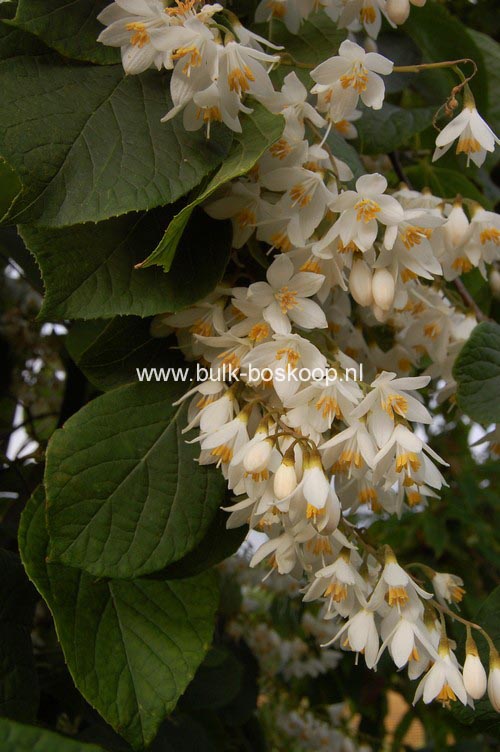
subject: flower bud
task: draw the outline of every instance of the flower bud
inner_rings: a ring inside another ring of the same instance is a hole
[[[385,311],[388,311],[391,307],[394,300],[395,290],[395,286],[394,277],[387,268],[380,268],[375,270],[372,281],[372,293],[375,304]]]
[[[497,652],[490,658],[490,668],[487,686],[489,699],[496,712],[500,712],[500,658]]]
[[[479,700],[485,694],[487,686],[487,675],[478,654],[477,648],[473,640],[467,640],[466,654],[466,658],[463,669],[463,679],[465,688],[472,699]]]
[[[461,202],[457,201],[453,206],[447,220],[443,226],[444,231],[447,242],[454,248],[459,246],[463,241],[470,225],[467,216],[463,210]]]
[[[262,472],[267,467],[273,446],[273,442],[269,439],[266,439],[250,446],[243,459],[243,466],[246,472],[252,474]]]
[[[500,298],[500,273],[497,269],[492,269],[490,273],[489,280],[490,286],[492,293],[496,298]]]
[[[349,287],[351,295],[358,304],[362,306],[369,306],[372,302],[372,278],[371,271],[366,262],[362,259],[358,259],[353,262],[349,279]]]
[[[379,323],[384,324],[389,317],[389,311],[386,311],[376,305],[372,305],[372,311],[374,316]]]
[[[294,491],[297,486],[297,478],[293,459],[288,458],[285,456],[274,476],[273,489],[275,498],[279,501],[287,497]]]
[[[387,0],[385,11],[390,20],[395,24],[400,25],[406,21],[410,12],[410,4],[409,0]]]

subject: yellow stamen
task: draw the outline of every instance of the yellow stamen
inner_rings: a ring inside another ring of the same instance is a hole
[[[401,472],[405,470],[410,473],[410,467],[413,472],[417,472],[421,465],[421,463],[417,456],[414,452],[407,452],[396,456],[396,472]]]
[[[452,268],[458,271],[462,274],[468,272],[472,270],[472,264],[468,258],[464,256],[460,256],[455,259],[452,264]]]
[[[362,199],[356,203],[354,207],[357,211],[357,221],[361,221],[367,223],[372,220],[376,218],[376,216],[381,210],[380,206],[374,201],[370,199]]]
[[[480,241],[482,245],[492,241],[495,245],[500,245],[500,230],[493,228],[487,228],[480,233]]]
[[[255,225],[257,220],[256,214],[252,211],[247,208],[243,209],[235,215],[235,219],[239,227],[242,228]]]
[[[432,235],[432,230],[430,229],[417,226],[409,226],[401,235],[401,239],[405,247],[409,250],[414,246],[420,244],[424,238],[428,239]]]
[[[408,403],[407,399],[403,396],[398,394],[392,394],[387,397],[387,399],[382,401],[382,408],[386,411],[390,418],[394,420],[394,414],[396,413],[404,418],[408,410]]]
[[[346,584],[336,582],[329,585],[324,592],[324,596],[326,597],[330,596],[333,601],[338,603],[343,601],[347,598],[348,592]]]
[[[144,23],[138,22],[134,22],[126,24],[126,30],[135,32],[130,36],[130,42],[133,46],[137,46],[141,49],[150,42],[150,37],[148,32]]]
[[[315,404],[315,409],[322,412],[322,417],[327,418],[331,417],[337,419],[342,419],[342,413],[338,404],[332,397],[322,396]]]
[[[285,158],[291,153],[292,149],[291,145],[287,141],[286,139],[282,138],[275,143],[271,146],[269,150],[272,155],[277,158],[281,160]]]
[[[211,450],[211,455],[220,458],[222,462],[226,463],[230,462],[233,456],[233,450],[227,445],[223,444],[218,446]]]
[[[443,706],[449,706],[450,702],[456,701],[456,696],[454,692],[447,682],[445,683],[436,697],[436,700],[443,704]]]
[[[482,148],[478,140],[472,137],[461,137],[458,141],[456,152],[458,154],[462,153],[469,154],[480,152]]]
[[[405,587],[401,586],[393,587],[395,586],[390,586],[386,594],[385,599],[387,601],[388,605],[392,607],[396,605],[402,607],[409,601],[409,597]]]
[[[296,351],[291,348],[280,348],[276,354],[276,360],[282,360],[284,357],[292,367],[296,366],[300,358],[300,353]]]
[[[423,327],[425,328],[423,330],[424,335],[434,341],[438,337],[441,332],[441,327],[436,323],[431,323]]]
[[[370,24],[375,23],[376,19],[376,11],[372,5],[368,5],[360,9],[360,19],[361,23]]]
[[[306,187],[302,183],[292,187],[290,191],[290,195],[294,203],[298,203],[302,208],[308,205],[312,199],[312,195],[308,192]]]
[[[275,297],[279,304],[282,313],[285,314],[290,310],[297,306],[297,292],[291,290],[286,286],[282,286],[279,291],[275,293]]]
[[[228,81],[230,91],[235,91],[239,94],[249,91],[250,83],[256,80],[252,72],[248,66],[244,66],[243,68],[235,68],[228,73]]]
[[[268,323],[262,322],[254,325],[251,329],[248,335],[249,339],[253,342],[259,342],[264,340],[268,337],[270,333],[270,329]]]
[[[349,73],[344,74],[340,78],[342,88],[346,89],[350,87],[354,88],[357,93],[360,94],[366,90],[368,81],[368,70],[361,64],[355,64],[351,69]]]

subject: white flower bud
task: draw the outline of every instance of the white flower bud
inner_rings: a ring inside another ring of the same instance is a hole
[[[297,478],[293,460],[289,460],[285,457],[283,461],[274,475],[273,488],[275,498],[279,501],[287,497],[294,491],[297,486]]]
[[[389,317],[389,311],[385,311],[378,306],[377,305],[373,305],[372,307],[372,311],[374,315],[374,316],[379,323],[384,324],[387,320]]]
[[[500,712],[500,659],[498,654],[490,661],[490,668],[487,686],[488,690],[488,695],[491,703],[496,712]]]
[[[409,0],[388,0],[385,9],[386,13],[391,21],[396,24],[399,25],[403,24],[408,18],[410,11],[410,4]]]
[[[372,302],[372,279],[371,270],[363,259],[357,259],[353,263],[349,279],[349,287],[351,295],[358,304],[362,306],[369,306]]]
[[[446,222],[443,226],[444,231],[447,242],[454,248],[459,246],[463,241],[468,230],[469,226],[469,222],[460,202],[456,202],[453,207]]]
[[[489,280],[490,286],[492,293],[496,298],[500,298],[500,273],[497,269],[492,269],[490,273]]]
[[[384,311],[388,311],[393,304],[395,292],[395,284],[393,276],[387,268],[380,268],[375,270],[372,281],[372,293],[375,304]]]
[[[486,672],[476,651],[476,655],[473,652],[467,653],[463,671],[463,679],[465,688],[472,699],[478,700],[483,696],[486,691],[487,685],[487,677]]]
[[[266,469],[268,464],[273,446],[272,441],[266,439],[250,446],[243,459],[243,464],[244,468],[247,473],[259,473]]]

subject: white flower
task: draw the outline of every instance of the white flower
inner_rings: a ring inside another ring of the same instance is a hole
[[[495,143],[500,143],[498,138],[479,114],[474,105],[466,105],[460,114],[451,121],[439,134],[436,139],[436,147],[433,157],[433,162],[439,158],[448,151],[454,141],[458,138],[456,154],[464,153],[467,155],[467,166],[471,159],[479,168],[483,163],[486,157],[486,152],[493,152],[495,148]]]
[[[271,66],[279,61],[279,56],[271,55],[254,48],[245,46],[235,41],[229,41],[221,51],[219,65],[219,74],[224,86],[231,92],[236,92],[240,97],[245,94],[250,94],[259,100],[272,97],[275,93],[266,68],[262,63],[267,63]]]
[[[280,113],[285,117],[286,123],[283,137],[292,143],[304,139],[305,131],[304,119],[310,120],[316,127],[320,128],[326,125],[325,121],[314,107],[307,102],[308,91],[298,78],[295,72],[291,72],[286,76],[280,93],[272,97],[269,108],[273,112]]]
[[[290,425],[299,427],[303,424],[310,425],[320,434],[329,429],[333,421],[351,413],[353,407],[357,405],[362,395],[360,388],[356,382],[337,379],[336,381],[320,380],[314,382],[297,393],[286,402],[286,406],[293,409],[287,411],[287,420]]]
[[[311,76],[316,83],[311,92],[322,94],[322,103],[327,106],[328,117],[335,122],[343,120],[354,112],[360,97],[365,105],[374,109],[381,109],[383,102],[385,90],[383,81],[378,74],[387,75],[392,72],[393,64],[390,60],[377,53],[366,53],[363,48],[347,39],[340,45],[339,55],[331,58],[322,63],[311,72]]]
[[[407,393],[409,390],[420,389],[426,386],[430,380],[429,376],[397,378],[396,373],[383,371],[370,385],[372,389],[356,408],[352,411],[351,417],[360,418],[368,413],[368,427],[379,447],[383,446],[388,440],[393,430],[397,415],[412,422],[431,423],[431,417],[427,409],[414,397]]]
[[[439,648],[439,656],[431,668],[418,685],[413,702],[414,705],[422,696],[425,704],[429,704],[432,700],[436,699],[444,705],[447,706],[458,698],[463,704],[467,705],[467,693],[454,655],[450,652],[447,639],[442,639]]]
[[[310,342],[297,334],[289,334],[285,335],[275,334],[272,342],[268,342],[258,345],[243,358],[241,365],[241,377],[254,385],[262,382],[263,376],[272,381],[277,394],[283,400],[287,399],[298,390],[301,383],[300,378],[300,369],[304,368],[311,372],[326,371],[327,362],[325,356]]]
[[[414,483],[418,486],[423,483],[437,489],[446,484],[443,477],[436,467],[426,455],[424,451],[440,464],[447,465],[429,446],[402,424],[397,424],[387,442],[379,451],[373,461],[374,471],[374,480],[377,484],[381,479],[385,479],[385,486],[388,487],[397,480],[407,487]]]
[[[216,219],[222,219],[231,218],[233,226],[233,239],[232,243],[234,248],[241,248],[246,242],[254,231],[257,222],[260,216],[260,184],[244,180],[240,180],[230,185],[230,191],[228,195],[211,202],[204,207],[207,214]]]
[[[379,644],[379,638],[378,631],[375,624],[374,611],[363,608],[350,618],[339,631],[334,638],[323,646],[326,647],[334,642],[338,639],[347,631],[347,640],[342,645],[355,652],[364,654],[365,661],[368,668],[373,668],[376,662]]]
[[[387,187],[387,179],[380,174],[376,173],[362,176],[356,181],[356,190],[350,190],[342,192],[330,205],[331,210],[341,213],[339,218],[323,238],[314,247],[315,251],[320,251],[328,245],[335,237],[339,237],[345,248],[352,244],[354,248],[366,252],[372,247],[377,235],[379,222],[387,226],[399,224],[404,218],[404,210],[395,198],[384,194]]]
[[[488,696],[493,707],[497,713],[500,713],[500,659],[496,650],[490,661],[490,667],[487,686],[488,692]]]
[[[465,591],[463,588],[464,583],[462,579],[456,575],[447,573],[441,573],[435,572],[432,578],[432,584],[438,601],[444,606],[447,602],[451,602],[458,603],[462,601]]]
[[[161,51],[157,45],[163,34],[168,28],[170,20],[165,11],[163,2],[159,0],[138,0],[134,3],[127,0],[116,0],[99,13],[98,20],[107,27],[98,37],[98,41],[109,46],[121,48],[122,62],[125,72],[132,74],[139,74],[154,65],[159,68],[169,59]]]
[[[324,280],[324,276],[313,272],[302,272],[294,273],[294,265],[285,254],[279,254],[267,270],[267,282],[255,282],[248,289],[248,299],[262,309],[264,320],[268,322],[274,331],[279,334],[288,334],[291,330],[291,322],[305,329],[326,328],[327,322],[323,311],[318,304],[307,299],[318,291]]]
[[[335,198],[335,194],[331,192],[325,184],[323,171],[298,166],[278,168],[263,175],[260,183],[266,188],[273,191],[286,191],[278,203],[272,209],[272,213],[275,217],[276,212],[289,218],[287,225],[287,234],[292,243],[298,246],[304,245],[324,217],[327,207]]]
[[[433,596],[428,593],[415,583],[405,571],[398,563],[392,551],[387,548],[385,558],[385,564],[383,568],[378,582],[371,596],[369,603],[374,610],[378,610],[383,604],[385,600],[390,607],[396,606],[399,609],[408,604],[411,597],[416,595],[427,599]]]
[[[323,464],[327,467],[331,466],[333,471],[339,473],[346,473],[350,476],[354,470],[361,470],[365,466],[372,468],[376,451],[374,442],[367,430],[364,423],[355,419],[347,418],[348,427],[321,445],[319,449],[323,456]]]
[[[477,648],[472,652],[467,652],[463,670],[463,678],[465,689],[473,700],[478,700],[482,698],[486,691],[487,687],[487,675],[477,652]]]

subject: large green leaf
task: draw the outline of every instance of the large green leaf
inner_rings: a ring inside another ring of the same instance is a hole
[[[77,364],[89,381],[101,391],[107,391],[121,385],[137,381],[137,368],[143,369],[178,367],[183,366],[183,361],[178,350],[169,349],[169,345],[165,338],[154,338],[150,332],[151,320],[132,316],[123,317],[119,316],[106,323],[105,327],[77,354],[76,360]],[[78,330],[78,323],[76,328],[72,328],[73,338]]]
[[[104,752],[103,748],[95,745],[81,743],[39,727],[24,725],[0,717],[0,747],[3,752]]]
[[[272,145],[280,136],[283,130],[284,122],[283,118],[273,115],[261,105],[256,103],[252,114],[247,115],[243,121],[241,134],[236,134],[231,150],[226,160],[205,188],[172,219],[163,238],[154,250],[140,266],[145,267],[157,264],[163,267],[166,272],[170,269],[178,246],[193,211],[195,207],[204,201],[225,183],[248,172],[268,147]]]
[[[172,407],[172,402],[181,396],[187,385],[172,378],[166,383],[138,383],[117,388],[91,402],[70,419],[50,440],[47,456],[46,478],[48,521],[51,538],[51,557],[99,576],[130,578],[163,569],[166,565],[181,558],[201,540],[224,496],[225,482],[214,467],[199,466],[195,460],[200,446],[187,443],[181,431],[187,423],[185,407]]]
[[[153,250],[165,230],[164,212],[160,210],[146,215],[131,214],[94,225],[89,223],[66,228],[43,228],[24,225],[20,230],[25,242],[36,258],[42,272],[45,286],[44,304],[40,315],[42,319],[86,318],[107,318],[115,315],[136,314],[143,317],[189,305],[208,294],[222,278],[230,252],[230,225],[214,220],[204,213],[189,227],[182,240],[178,259],[168,275],[158,268],[136,270],[134,266],[148,250]]]
[[[445,199],[453,199],[458,195],[478,201],[482,205],[488,207],[489,202],[486,198],[466,175],[455,170],[435,166],[429,162],[423,161],[419,164],[407,168],[405,172],[412,185],[415,189],[420,190],[427,187],[436,195]]]
[[[38,682],[33,655],[31,640],[31,633],[34,611],[34,592],[24,572],[17,556],[0,548],[0,715],[21,721],[29,721],[35,718],[38,705]]]
[[[280,20],[273,19],[270,31],[268,24],[259,24],[258,31],[274,43],[283,46],[284,62],[273,72],[273,79],[276,86],[281,86],[283,80],[288,73],[293,70],[306,86],[310,87],[312,83],[308,69],[316,66],[328,58],[337,54],[340,45],[347,35],[347,30],[338,28],[325,12],[321,11],[311,15],[301,25],[299,34],[292,34]]]
[[[363,117],[355,123],[358,131],[360,152],[364,154],[374,154],[387,153],[408,144],[413,136],[421,132],[431,125],[433,116],[436,108],[417,108],[409,110],[390,104],[386,102],[380,110],[370,110],[363,107]]]
[[[457,399],[460,409],[474,420],[487,424],[500,422],[500,325],[493,322],[483,322],[476,327],[460,352],[453,368],[453,375],[458,384]]]
[[[37,36],[50,47],[67,57],[102,64],[115,63],[120,61],[119,50],[97,43],[97,37],[104,27],[97,21],[98,14],[109,4],[109,0],[19,0],[14,23],[20,28]]]
[[[101,220],[135,210],[147,209],[172,202],[189,191],[223,160],[230,146],[231,134],[222,126],[214,131],[209,141],[202,132],[188,134],[177,120],[163,124],[159,121],[169,106],[168,79],[153,71],[137,76],[124,76],[121,66],[85,66],[74,64],[62,64],[50,56],[10,59],[0,65],[0,89],[2,93],[2,107],[0,111],[0,152],[18,173],[24,188],[10,212],[10,220],[53,227]]]
[[[77,687],[88,701],[135,749],[142,749],[152,741],[163,719],[173,709],[208,649],[213,629],[218,597],[217,583],[213,573],[206,573],[196,578],[164,582],[145,580],[98,580],[77,569],[46,561],[49,540],[45,524],[43,489],[39,489],[29,502],[21,518],[19,542],[22,559],[27,572],[51,609],[67,664]]]
[[[498,714],[493,708],[487,695],[475,703],[474,710],[457,704],[453,709],[455,717],[466,725],[471,725],[478,734],[480,733],[500,739],[500,725],[498,721]],[[480,625],[489,635],[498,649],[500,649],[500,586],[497,586],[481,606],[474,618],[474,622]],[[482,637],[474,632],[474,638],[476,639],[479,652],[483,664],[487,669],[489,661],[489,649]]]
[[[473,29],[468,29],[468,33],[472,36],[473,40],[481,51],[486,69],[488,73],[487,81],[488,89],[488,110],[486,114],[489,124],[496,133],[500,132],[500,44],[491,37]]]
[[[487,112],[488,102],[488,72],[485,67],[481,52],[468,30],[456,16],[451,15],[447,9],[433,0],[428,0],[423,8],[413,8],[410,18],[405,24],[404,29],[423,52],[424,62],[434,62],[451,61],[463,58],[473,59],[478,67],[478,72],[470,83],[479,109]],[[423,93],[430,94],[436,102],[446,99],[459,81],[456,75],[448,70],[432,70],[417,75],[414,82]],[[472,73],[472,66],[464,63],[463,69],[466,74]]]

